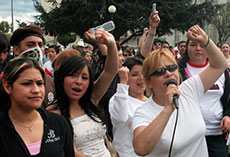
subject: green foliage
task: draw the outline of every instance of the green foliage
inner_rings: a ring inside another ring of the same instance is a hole
[[[27,23],[23,22],[19,21],[21,20],[16,20],[17,24],[18,24],[18,28],[27,26]]]
[[[8,22],[6,21],[2,21],[0,24],[0,31],[4,33],[8,33],[9,32],[10,26]]]
[[[230,3],[226,3],[221,5],[216,5],[215,10],[214,8],[215,13],[212,17],[211,15],[211,22],[217,29],[219,37],[219,39],[218,39],[220,43],[227,41],[230,36],[230,19],[229,21],[230,13]]]
[[[9,40],[11,38],[12,34],[8,33],[6,33],[6,35],[8,38]]]
[[[55,30],[59,34],[64,34],[73,32],[83,37],[84,32],[90,28],[99,25],[112,19],[116,25],[116,29],[112,32],[117,40],[128,31],[131,31],[133,36],[135,36],[141,33],[144,27],[147,27],[149,24],[149,16],[151,12],[152,3],[154,2],[157,3],[157,8],[161,21],[157,30],[157,35],[160,36],[167,34],[171,34],[173,29],[184,32],[190,27],[195,24],[198,24],[202,26],[205,21],[208,21],[213,12],[212,13],[213,8],[212,1],[205,1],[204,3],[198,4],[194,3],[194,0],[163,0],[159,1],[153,0],[64,0],[59,4],[54,0],[49,0],[53,7],[53,9],[47,14],[44,9],[38,1],[34,0],[34,5],[37,10],[42,14],[37,17],[37,21],[47,32],[51,32]],[[108,7],[111,5],[115,5],[117,9],[116,13],[112,16],[108,11]]]
[[[76,39],[76,35],[60,35],[57,37],[57,41],[65,47],[69,45],[67,44],[74,42]]]

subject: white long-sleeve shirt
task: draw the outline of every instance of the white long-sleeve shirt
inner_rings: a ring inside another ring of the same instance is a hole
[[[129,86],[124,84],[118,84],[116,93],[112,97],[109,102],[109,108],[110,116],[113,126],[113,144],[120,157],[124,157],[131,156],[133,157],[138,156],[134,151],[134,149],[132,143],[132,120],[135,112],[137,108],[141,106],[145,102],[138,99],[132,97],[128,95],[128,90]]]

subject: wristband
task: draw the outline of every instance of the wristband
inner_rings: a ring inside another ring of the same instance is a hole
[[[149,35],[153,37],[155,36],[155,32],[154,34],[151,34],[149,31],[148,34]]]
[[[209,43],[210,39],[208,35],[208,40],[206,44],[204,46],[200,46],[203,48],[207,47]]]

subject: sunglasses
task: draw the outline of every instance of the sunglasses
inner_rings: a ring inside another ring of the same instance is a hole
[[[155,46],[158,46],[156,45],[161,46],[161,43],[157,42],[159,43],[154,43]]]
[[[128,56],[132,56],[132,54],[123,54],[123,56],[126,56],[124,57]]]
[[[167,69],[169,72],[173,72],[177,69],[177,65],[175,64],[172,65],[169,65],[165,67],[159,68],[153,72],[150,76],[158,76],[165,75]]]

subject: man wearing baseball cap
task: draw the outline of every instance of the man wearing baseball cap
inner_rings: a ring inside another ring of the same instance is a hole
[[[12,47],[13,45],[13,51],[16,56],[21,55],[25,55],[31,57],[32,57],[42,64],[43,48],[43,42],[44,40],[43,33],[42,29],[38,26],[34,25],[30,25],[23,27],[16,29],[10,39],[10,43]],[[50,76],[46,75],[45,82],[45,91],[46,93],[42,108],[44,108],[52,104],[54,99],[54,94],[53,94],[55,90],[54,88],[54,84],[52,79]]]

